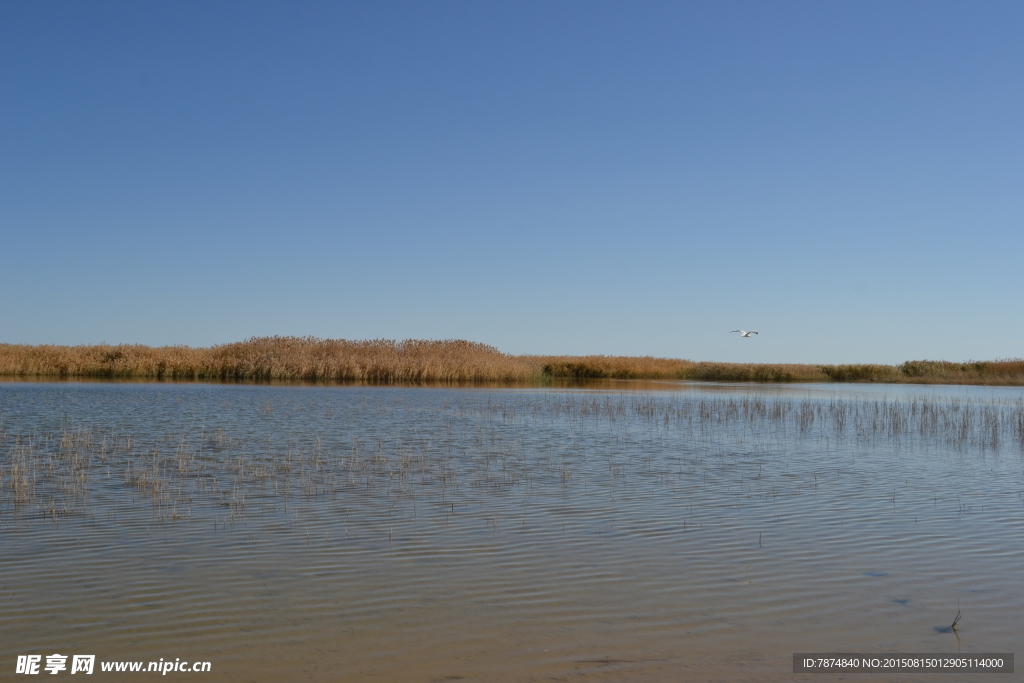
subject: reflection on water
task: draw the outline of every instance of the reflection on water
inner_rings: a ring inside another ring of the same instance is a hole
[[[1018,389],[868,386],[759,386],[608,382],[577,388],[478,389],[119,384],[0,384],[0,669],[11,674],[17,654],[95,653],[99,660],[208,659],[214,680],[789,680],[795,651],[1020,652],[1024,566],[1024,394]],[[954,634],[948,627],[959,608],[963,614]]]

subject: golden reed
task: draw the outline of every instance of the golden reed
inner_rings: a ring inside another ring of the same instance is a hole
[[[719,363],[648,357],[595,356],[513,356],[488,345],[460,340],[429,341],[421,340],[326,340],[310,337],[264,337],[206,348],[181,346],[153,347],[139,345],[41,346],[0,344],[0,377],[90,377],[189,380],[264,381],[274,380],[400,382],[530,382],[551,378],[673,379],[730,382],[868,382],[1024,385],[1024,359],[956,363],[944,361],[910,361],[898,366]]]
[[[509,381],[530,379],[535,373],[529,364],[486,345],[464,341],[399,341],[382,340],[356,341],[287,337],[265,337],[206,348],[193,348],[184,346],[154,347],[135,345],[54,346],[0,345],[0,375],[27,377],[34,376],[137,378],[188,380],[284,380],[396,382],[440,381],[444,382]]]

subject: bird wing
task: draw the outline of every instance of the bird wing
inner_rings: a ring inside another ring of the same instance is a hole
[[[745,333],[744,332],[743,330],[732,330],[734,331],[730,331],[730,333],[739,332],[741,334]]]

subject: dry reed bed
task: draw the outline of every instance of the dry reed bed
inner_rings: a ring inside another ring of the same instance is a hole
[[[945,361],[909,361],[897,366],[866,364],[829,365],[696,362],[684,360],[643,357],[583,356],[523,356],[540,367],[545,376],[573,378],[656,379],[726,382],[865,382],[992,385],[1024,385],[1024,360],[1018,359],[957,363]]]
[[[534,375],[533,367],[486,345],[460,340],[434,341],[408,340],[399,342],[388,340],[356,341],[285,337],[269,337],[205,348],[178,346],[156,348],[138,345],[50,346],[0,345],[0,375],[23,377],[92,377],[188,380],[279,380],[401,382],[438,381],[514,381],[528,379]]]
[[[697,364],[690,360],[647,357],[587,356],[523,356],[545,376],[578,379],[595,378],[634,379],[689,379],[689,374]]]
[[[0,377],[88,377],[180,380],[259,381],[282,380],[321,381],[360,381],[380,383],[451,382],[536,382],[548,378],[668,379],[728,382],[868,382],[1024,385],[1024,359],[959,363],[940,361],[909,361],[899,366],[719,363],[648,357],[588,356],[515,356],[501,353],[493,347],[468,341],[379,340],[357,341],[286,337],[266,337],[206,348],[179,346],[153,348],[141,345],[43,346],[0,344]]]
[[[626,476],[638,467],[666,482],[680,481],[670,462],[659,462],[639,446],[633,456],[617,449],[640,433],[672,440],[674,452],[696,463],[712,450],[712,441],[731,450],[741,442],[779,443],[813,440],[834,444],[849,440],[859,447],[920,446],[983,453],[1024,452],[1024,403],[947,400],[902,401],[842,399],[824,401],[752,397],[684,397],[558,395],[512,396],[447,405],[445,421],[420,432],[326,446],[320,436],[305,435],[275,444],[242,442],[222,430],[142,435],[78,426],[47,434],[21,434],[0,423],[0,518],[60,520],[102,514],[116,520],[119,515],[148,510],[154,523],[192,519],[229,525],[248,515],[280,514],[297,516],[297,509],[326,502],[340,506],[357,497],[384,498],[405,505],[432,504],[455,512],[455,505],[512,490],[527,492],[579,486],[578,470],[592,449],[590,457],[607,458],[609,477]],[[373,407],[375,414],[402,409],[393,405]]]

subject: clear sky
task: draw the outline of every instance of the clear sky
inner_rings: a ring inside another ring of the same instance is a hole
[[[467,338],[516,353],[661,355],[705,360],[795,362],[895,362],[922,358],[958,360],[1024,356],[1024,4],[1017,2],[407,2],[4,2],[0,8],[0,341],[14,343],[124,343],[207,345],[275,334],[347,338]],[[761,331],[751,340],[727,334],[738,326]]]

